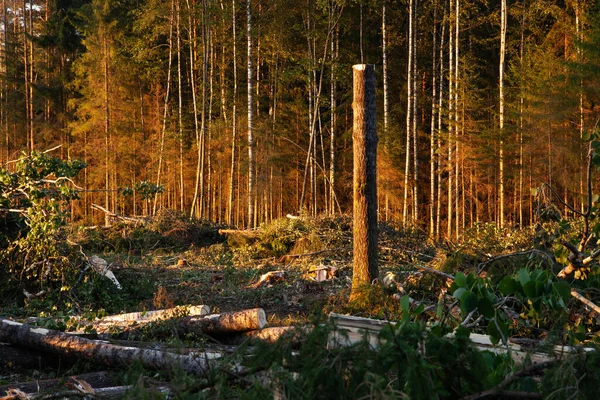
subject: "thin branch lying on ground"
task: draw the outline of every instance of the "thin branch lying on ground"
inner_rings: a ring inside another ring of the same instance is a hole
[[[534,254],[546,260],[546,261],[551,267],[554,263],[553,257],[547,253],[541,250],[535,249],[529,249],[531,250],[508,253],[493,257],[479,264],[476,269],[476,275],[481,274],[486,267],[490,264],[496,261],[508,258],[520,256],[532,255]]]

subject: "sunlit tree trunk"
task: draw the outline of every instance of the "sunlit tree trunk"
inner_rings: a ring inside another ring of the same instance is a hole
[[[417,123],[418,117],[417,102],[418,98],[417,81],[418,81],[417,52],[418,12],[418,0],[413,0],[413,23],[412,46],[412,53],[413,61],[412,65],[413,69],[412,78],[412,116],[411,114],[412,122],[413,152],[413,180],[412,184],[413,190],[413,222],[417,222],[419,219],[419,185],[418,141],[418,136]]]
[[[237,127],[236,122],[237,114],[236,110],[237,102],[237,63],[236,40],[237,35],[236,24],[236,11],[235,0],[232,0],[232,36],[233,80],[232,116],[232,131],[231,154],[230,180],[228,202],[228,215],[227,220],[228,224],[233,224],[234,218],[234,193],[236,149],[236,133]]]
[[[178,128],[179,150],[179,206],[182,213],[185,209],[184,198],[185,194],[184,175],[184,137],[183,116],[182,71],[181,66],[182,68],[181,33],[181,13],[179,0],[178,0],[176,6],[176,17],[177,43],[176,41],[177,49],[177,69],[178,91]]]
[[[464,211],[458,204],[460,196],[459,188],[460,186],[459,182],[460,166],[460,151],[459,147],[460,143],[459,136],[459,105],[458,96],[459,92],[458,88],[459,78],[459,32],[460,4],[459,0],[456,0],[455,5],[455,34],[454,49],[455,53],[454,60],[454,117],[455,153],[455,203],[456,201],[455,210],[455,237],[458,242],[459,236],[459,230],[460,224],[459,213]]]
[[[336,137],[336,117],[337,119],[336,110],[336,97],[337,81],[336,83],[337,53],[335,47],[339,40],[337,33],[334,38],[336,39],[331,41],[331,60],[330,99],[331,109],[330,128],[331,132],[330,139],[330,169],[329,173],[330,203],[330,214],[335,214],[335,209],[336,197],[335,193],[336,171],[335,165],[336,161],[336,149],[335,145]],[[386,67],[386,65],[384,61],[384,72]],[[331,15],[334,10],[330,10]]]
[[[26,14],[27,16],[26,0],[23,0],[22,11],[23,19],[22,17],[23,41],[23,61],[24,83],[25,105],[25,127],[27,139],[27,147],[29,152],[33,151],[34,147],[33,138],[30,133],[30,127],[33,122],[29,119],[30,113],[30,106],[29,87],[30,83],[29,72],[29,61],[28,40],[27,21]]]
[[[436,208],[436,238],[439,238],[441,234],[441,221],[442,199],[442,185],[443,159],[441,155],[442,147],[442,118],[443,112],[444,90],[444,53],[445,37],[447,9],[447,3],[444,1],[444,11],[441,20],[442,30],[441,28],[439,55],[439,88],[438,101],[437,124],[437,185]]]
[[[194,52],[195,47],[191,40],[192,34],[195,29],[192,22],[192,10],[190,6],[189,0],[186,0],[188,15],[188,29],[190,33],[190,39],[189,50],[191,63],[190,70],[190,77],[194,115],[194,131],[197,149],[197,159],[194,195],[191,206],[190,217],[202,218],[202,203],[198,204],[199,200],[199,191],[201,183],[202,147],[202,139],[204,135],[205,120],[206,88],[205,89],[207,61],[206,56],[205,29],[205,20],[204,16],[205,10],[205,0],[202,1],[202,23],[201,30],[203,50],[202,51],[203,56],[202,69],[202,99],[201,124],[199,124],[198,115],[195,69],[193,65],[195,59]]]
[[[454,115],[454,92],[455,88],[454,61],[454,41],[452,17],[454,17],[453,0],[449,0],[450,3],[449,12],[450,19],[449,24],[449,66],[448,101],[448,107],[449,111],[448,116],[448,145],[447,149],[448,157],[448,171],[447,194],[447,238],[452,239],[453,206],[453,196],[454,168],[453,161],[454,133],[455,127],[453,119]]]
[[[504,108],[504,68],[505,54],[507,6],[506,0],[501,0],[500,45],[499,78],[499,133],[500,137],[499,158],[499,211],[498,223],[501,228],[504,227],[504,197],[505,193],[504,171],[505,167],[504,162]]]
[[[353,225],[354,261],[351,300],[360,297],[362,289],[373,281],[378,276],[377,239],[378,241],[377,212],[376,161],[377,149],[375,86],[375,66],[362,64],[353,66],[354,99],[353,104],[353,151],[354,155],[353,202]]]
[[[438,9],[437,0],[434,0],[433,6],[434,10],[432,37],[432,96],[431,111],[430,134],[430,193],[429,216],[429,237],[435,237],[435,229],[434,216],[436,173],[435,175],[436,159],[435,139],[438,132],[436,132],[437,90],[437,62],[436,57],[437,47],[437,23]],[[384,94],[384,102],[386,102]]]
[[[174,19],[174,0],[171,0],[171,9],[169,23],[169,46],[168,44],[169,52],[168,60],[167,83],[165,94],[162,124],[160,141],[156,184],[160,186],[161,182],[162,169],[164,154],[164,150],[166,130],[171,82],[172,54],[172,42]],[[153,214],[156,214],[158,201],[158,196],[155,194],[153,208]]]
[[[409,186],[411,182],[410,174],[412,135],[413,91],[413,69],[413,65],[414,59],[413,54],[414,48],[413,44],[414,36],[414,2],[417,0],[409,0],[409,20],[408,57],[407,84],[407,101],[406,124],[405,168],[403,207],[403,223],[406,227],[408,214],[408,198]]]
[[[254,214],[255,204],[255,169],[254,146],[253,117],[253,77],[252,54],[252,17],[251,0],[247,0],[247,84],[248,100],[247,104],[248,108],[248,133],[248,192],[248,212],[247,219],[249,229],[255,226]]]
[[[104,85],[104,123],[105,145],[105,208],[109,209],[110,174],[110,146],[111,142],[110,133],[111,126],[109,102],[110,95],[109,92],[109,65],[110,59],[108,45],[108,34],[106,25],[103,25],[103,53],[104,63],[103,67],[104,69],[103,73]]]
[[[523,217],[523,208],[524,196],[523,187],[524,151],[523,125],[524,101],[524,91],[523,84],[521,84],[519,100],[519,180],[518,187],[519,185],[518,204],[519,226],[522,227],[524,222]],[[520,68],[523,69],[524,42],[525,20],[525,13],[523,12],[521,23],[519,54],[519,58]]]

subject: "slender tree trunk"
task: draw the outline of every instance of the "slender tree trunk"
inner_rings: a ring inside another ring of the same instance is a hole
[[[29,21],[29,37],[32,38],[29,44],[29,78],[28,91],[27,95],[29,99],[29,107],[28,109],[29,113],[28,117],[29,123],[29,135],[31,139],[31,147],[33,151],[36,146],[34,112],[34,100],[33,93],[35,73],[34,72],[35,61],[34,54],[33,11],[34,6],[32,0],[29,1],[29,11],[28,15]]]
[[[202,203],[198,204],[199,200],[199,193],[201,182],[202,159],[204,130],[206,122],[206,83],[206,69],[207,69],[205,32],[206,27],[205,12],[205,1],[202,0],[202,23],[201,30],[203,51],[202,76],[202,101],[201,122],[199,125],[196,89],[196,81],[194,63],[195,58],[194,53],[194,44],[190,42],[189,46],[190,58],[190,76],[194,117],[194,131],[197,149],[197,159],[194,195],[191,206],[190,217],[202,218]],[[192,21],[192,10],[190,6],[189,0],[186,0],[188,15],[188,29],[190,33],[190,39],[193,37],[192,32],[196,31]]]
[[[439,134],[436,130],[436,116],[437,94],[437,87],[436,76],[437,72],[436,55],[437,50],[436,46],[437,42],[437,21],[438,9],[437,0],[435,0],[432,6],[434,9],[432,43],[432,101],[431,112],[430,135],[430,193],[429,216],[429,236],[434,238],[435,234],[434,212],[435,196],[435,186],[436,182],[435,177],[436,156],[435,141],[436,136]]]
[[[110,63],[108,44],[108,34],[106,25],[103,25],[103,41],[104,63],[104,72],[103,76],[104,80],[104,122],[105,144],[105,208],[109,209],[110,172],[110,146],[111,142],[110,133],[110,115],[109,100],[110,96],[109,91],[109,61]]]
[[[360,61],[362,65],[364,62],[364,58],[363,37],[363,4],[362,0],[360,1],[359,2],[359,15],[360,13],[359,20],[359,37],[360,57]]]
[[[518,203],[519,225],[522,228],[524,223],[523,216],[523,206],[524,196],[523,187],[524,171],[523,173],[524,165],[524,147],[523,130],[524,96],[524,89],[522,83],[521,86],[519,104],[519,188]],[[525,19],[525,14],[523,13],[521,24],[521,31],[519,53],[519,58],[520,68],[523,69],[524,41]]]
[[[454,175],[453,154],[454,138],[453,133],[455,128],[453,119],[454,113],[454,91],[455,87],[454,80],[454,40],[452,19],[453,15],[453,0],[449,0],[450,4],[449,11],[450,18],[449,25],[449,88],[448,106],[449,108],[448,119],[448,164],[447,207],[447,238],[452,239],[452,229],[453,213],[454,209],[453,204],[453,189]]]
[[[248,111],[248,184],[248,212],[247,219],[249,228],[254,228],[255,224],[254,217],[255,197],[254,199],[255,181],[254,135],[253,128],[253,81],[252,50],[252,17],[251,0],[247,0],[247,63]]]
[[[386,14],[386,6],[387,0],[383,0],[382,3],[382,63],[383,85],[383,111],[384,115],[383,128],[384,130],[383,135],[386,140],[388,140],[389,113],[389,103],[388,98],[389,94],[388,81],[388,73],[387,50],[387,37]]]
[[[22,10],[23,20],[22,18],[23,38],[23,61],[24,83],[25,105],[25,112],[26,116],[25,121],[25,125],[28,151],[31,153],[34,148],[33,139],[30,134],[30,126],[32,122],[29,118],[30,114],[29,110],[30,106],[29,87],[30,83],[29,72],[29,59],[28,44],[27,17],[26,0],[23,0]]]
[[[456,204],[455,208],[456,212],[455,217],[455,237],[458,242],[459,236],[459,226],[460,228],[459,213],[462,211],[458,203],[460,196],[459,190],[460,158],[459,144],[460,146],[459,133],[459,103],[458,99],[459,67],[459,29],[460,7],[460,1],[456,0],[455,5],[455,39],[454,48],[455,52],[454,63],[454,123],[455,145],[455,200]]]
[[[437,172],[437,190],[436,213],[436,238],[439,238],[441,234],[441,220],[442,198],[442,184],[443,160],[441,156],[442,146],[442,125],[443,105],[444,95],[443,91],[444,87],[444,49],[446,24],[445,22],[447,14],[447,2],[444,2],[444,11],[441,20],[442,29],[441,33],[439,53],[439,87],[438,102],[437,125]]]
[[[413,55],[414,45],[413,47],[414,33],[414,4],[415,0],[409,0],[409,20],[408,57],[407,84],[407,101],[406,124],[405,170],[404,185],[403,210],[403,225],[407,226],[408,208],[408,198],[409,186],[411,182],[410,176],[411,152],[412,122],[413,92],[413,63],[414,59]]]
[[[235,0],[232,0],[232,31],[233,71],[233,87],[232,110],[232,131],[231,154],[230,183],[229,187],[228,206],[228,215],[227,222],[231,225],[235,219],[233,217],[234,213],[234,192],[236,148],[236,134],[237,128],[236,123],[237,113],[236,109],[237,103],[237,63],[236,40],[237,36],[236,29],[236,11]]]
[[[169,56],[167,76],[167,87],[166,87],[164,104],[163,117],[160,142],[156,184],[161,185],[161,177],[164,154],[164,150],[168,110],[169,99],[171,83],[172,55],[172,42],[174,19],[174,0],[171,0],[171,10],[169,22]],[[156,214],[158,201],[158,195],[155,194],[153,206],[153,215]]]
[[[418,140],[418,131],[417,129],[418,113],[417,105],[418,97],[417,83],[418,79],[417,54],[418,10],[418,0],[413,0],[414,4],[413,9],[413,15],[412,54],[413,58],[412,89],[412,125],[413,147],[413,201],[413,222],[417,222],[419,219],[419,185]]]
[[[504,170],[505,168],[504,161],[504,82],[505,40],[506,42],[507,7],[506,0],[501,0],[500,52],[499,71],[499,133],[500,137],[499,158],[499,214],[498,223],[501,229],[504,227],[504,197],[505,193]]]
[[[177,14],[176,15],[177,43],[176,41],[177,49],[177,62],[178,96],[178,125],[179,147],[179,189],[180,191],[179,202],[180,212],[185,210],[184,198],[185,194],[184,175],[184,138],[183,115],[183,104],[182,81],[182,71],[181,66],[182,62],[181,39],[181,13],[179,0],[177,0],[176,9]]]
[[[336,171],[335,165],[336,159],[336,149],[335,145],[336,135],[336,91],[337,81],[336,83],[337,54],[335,50],[336,43],[339,37],[336,34],[336,39],[331,41],[331,83],[330,81],[331,88],[330,99],[331,109],[330,128],[331,132],[330,141],[330,171],[329,175],[330,201],[330,209],[329,211],[331,215],[335,214],[335,207],[336,197],[335,193]],[[330,10],[330,14],[333,14],[333,10]]]

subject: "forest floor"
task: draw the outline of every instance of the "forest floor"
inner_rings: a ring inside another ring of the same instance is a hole
[[[165,212],[143,225],[116,223],[112,226],[95,228],[71,227],[71,240],[79,243],[86,254],[99,256],[106,261],[123,288],[119,291],[112,282],[101,276],[80,283],[80,288],[60,294],[27,301],[18,294],[5,296],[0,303],[0,315],[20,320],[28,318],[45,327],[68,331],[80,328],[83,320],[121,313],[162,309],[182,305],[208,305],[214,314],[260,307],[267,313],[267,326],[305,326],[326,317],[330,312],[388,320],[401,320],[403,313],[402,292],[407,293],[430,310],[440,302],[440,291],[448,288],[450,282],[426,268],[454,274],[461,272],[467,275],[496,255],[533,248],[533,230],[501,231],[490,225],[481,225],[464,234],[461,245],[433,243],[421,229],[404,229],[389,223],[380,223],[379,246],[379,266],[380,282],[364,302],[349,303],[352,271],[352,238],[351,219],[346,216],[311,218],[284,218],[253,231],[237,231],[206,223],[192,222],[177,213]],[[144,327],[110,332],[113,341],[134,340],[145,346],[192,348],[218,348],[219,344],[206,337],[196,335],[180,337],[165,323],[154,323]],[[20,382],[65,377],[104,369],[91,363],[66,358],[39,368],[23,367],[16,363],[0,365],[0,390]],[[502,259],[487,268],[488,278],[497,281],[531,262],[531,257]],[[115,369],[113,380],[120,384],[140,384],[140,378],[169,382],[168,378],[133,367],[123,372]],[[458,308],[446,315],[456,327],[464,317]],[[262,282],[260,278],[269,272],[277,272],[278,279]],[[529,335],[537,340],[545,334],[530,330]],[[150,398],[146,391],[127,397]],[[185,393],[207,393],[196,387]],[[237,377],[239,386],[244,388],[245,377]],[[435,310],[427,317],[423,321],[435,319]],[[212,393],[208,397],[219,398],[222,394]],[[390,279],[403,285],[389,284]],[[203,390],[216,384],[203,385]],[[229,397],[241,396],[239,391]]]

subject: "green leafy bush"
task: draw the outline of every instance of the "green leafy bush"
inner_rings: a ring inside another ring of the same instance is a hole
[[[64,229],[70,201],[77,198],[78,194],[73,180],[86,165],[78,160],[65,161],[44,153],[34,152],[30,155],[24,155],[13,164],[14,168],[9,169],[5,167],[0,169],[0,207],[4,218],[0,223],[0,266],[9,279],[27,283],[35,282],[42,285],[53,282],[64,281],[83,260],[83,256],[67,242]]]

